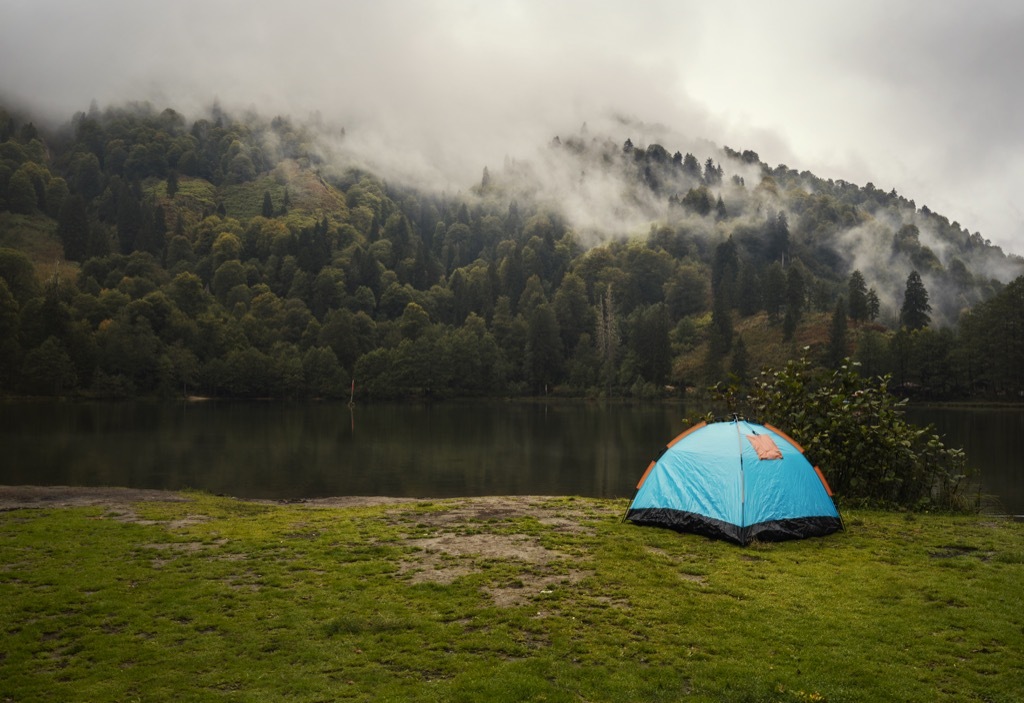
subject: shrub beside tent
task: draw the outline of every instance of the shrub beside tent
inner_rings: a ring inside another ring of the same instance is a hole
[[[651,463],[639,482],[636,494],[624,518],[636,524],[656,526],[728,540],[744,545],[753,540],[776,541],[826,535],[843,528],[841,520],[824,475],[804,457],[802,448],[779,429],[734,418],[730,421],[697,424],[670,442],[659,459]]]

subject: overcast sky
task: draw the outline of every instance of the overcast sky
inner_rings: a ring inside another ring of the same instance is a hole
[[[505,156],[528,159],[530,150],[587,122],[589,131],[644,144],[644,137],[624,127],[607,127],[615,115],[664,128],[658,137],[667,149],[687,151],[688,138],[757,151],[765,162],[902,193],[1014,252],[1024,255],[1024,40],[1024,3],[975,0],[914,1],[680,0],[631,1],[313,0],[0,0],[0,96],[65,120],[95,99],[100,107],[133,99],[189,113],[218,99],[226,108],[245,107],[302,118],[314,111],[369,139],[447,188],[473,184],[484,166],[499,167]]]

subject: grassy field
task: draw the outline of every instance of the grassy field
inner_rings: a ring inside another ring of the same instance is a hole
[[[498,498],[347,506],[321,502],[287,505],[246,502],[200,494],[172,495],[176,500],[112,502],[84,507],[25,508],[6,506],[0,517],[0,701],[232,700],[237,701],[1021,701],[1024,686],[1024,524],[997,519],[862,512],[846,513],[847,532],[820,539],[744,547],[618,522],[626,502],[567,498]]]
[[[0,247],[9,247],[23,252],[34,263],[39,281],[50,281],[56,273],[74,279],[77,275],[78,263],[64,261],[62,244],[56,234],[56,222],[42,215],[27,216],[0,211]]]

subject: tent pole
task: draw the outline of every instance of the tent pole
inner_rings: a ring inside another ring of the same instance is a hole
[[[733,420],[736,430],[740,472],[741,494],[741,521],[740,526],[741,530],[746,530],[745,517],[745,478],[743,460],[743,450],[742,439],[738,424],[739,422],[738,416],[734,415]]]
[[[635,493],[634,497],[628,501],[625,509],[620,519],[620,524],[624,524],[627,518],[630,506],[635,498]]]

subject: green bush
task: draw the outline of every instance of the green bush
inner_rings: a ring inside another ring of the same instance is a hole
[[[968,494],[968,467],[963,450],[946,447],[932,426],[918,427],[905,419],[906,400],[896,398],[888,391],[889,377],[864,378],[857,372],[858,365],[847,360],[837,371],[816,368],[805,358],[790,361],[780,370],[766,369],[753,381],[744,397],[735,387],[718,389],[720,398],[726,401],[731,410],[779,426],[803,447],[809,460],[820,467],[836,494],[848,504],[926,510],[966,510],[972,507]]]

